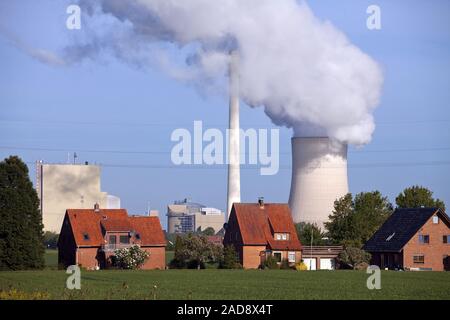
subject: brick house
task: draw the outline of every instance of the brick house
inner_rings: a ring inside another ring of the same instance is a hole
[[[380,266],[380,268],[414,270],[430,270],[437,271],[450,270],[449,258],[450,254],[450,219],[443,210],[435,208],[413,208],[409,209],[396,209],[395,211],[372,237],[366,243],[363,248],[372,254],[372,259],[371,263]]]
[[[302,247],[298,239],[295,227],[292,219],[291,212],[287,204],[266,204],[261,200],[257,203],[234,203],[230,215],[228,222],[225,226],[224,245],[233,245],[238,253],[240,262],[244,268],[249,269],[257,268],[263,263],[267,256],[272,255],[280,262],[286,258],[290,264],[295,264],[301,260],[301,253]]]
[[[93,209],[67,209],[65,215],[58,242],[58,263],[66,267],[70,265],[78,265],[90,269],[107,268],[111,263],[110,257],[114,254],[114,250],[120,248],[127,248],[133,245],[137,244],[150,254],[149,258],[141,268],[146,269],[165,269],[165,250],[166,242],[158,217],[140,216],[128,216],[126,209],[100,209],[97,204]]]

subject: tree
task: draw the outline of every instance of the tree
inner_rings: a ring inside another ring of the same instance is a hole
[[[302,222],[295,224],[297,235],[302,245],[306,246],[311,244],[311,236],[312,238],[312,245],[324,245],[325,243],[324,239],[325,235],[317,225],[317,224],[308,223]]]
[[[215,230],[213,229],[215,228],[209,227],[208,227],[200,233],[204,234],[202,235],[208,236],[212,236],[216,234]]]
[[[188,267],[192,266],[198,269],[204,266],[206,262],[215,261],[219,261],[222,257],[222,250],[216,245],[207,240],[206,236],[193,234],[189,234],[183,237],[179,236],[176,241],[175,248],[174,260],[170,265],[177,267]]]
[[[232,245],[228,245],[224,247],[223,252],[223,258],[220,263],[219,267],[222,269],[236,269],[241,268],[241,266],[237,257],[237,254],[234,246]]]
[[[361,267],[365,267],[369,264],[371,257],[370,253],[368,253],[365,251],[361,249],[353,247],[346,247],[338,256],[338,262],[342,265],[348,266],[352,268],[353,269],[357,269]]]
[[[405,189],[398,195],[396,199],[396,203],[399,208],[410,208],[431,207],[435,207],[443,209],[445,212],[445,206],[444,202],[439,199],[434,199],[432,191],[424,187],[416,185]]]
[[[389,216],[393,210],[392,204],[388,201],[387,197],[383,197],[379,191],[372,192],[364,192],[357,194],[353,201],[350,193],[343,197],[335,201],[333,214],[329,216],[330,221],[325,223],[329,236],[333,242],[349,246],[360,247],[374,234]]]
[[[43,236],[44,241],[43,243],[46,249],[47,248],[52,249],[56,249],[59,236],[59,234],[50,231],[46,231]]]
[[[11,156],[0,163],[0,270],[37,269],[44,268],[43,224],[39,208],[39,200],[28,175],[28,169],[25,163],[17,156]]]

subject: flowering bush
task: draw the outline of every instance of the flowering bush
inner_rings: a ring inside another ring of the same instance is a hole
[[[113,265],[119,268],[126,269],[139,269],[146,261],[149,257],[149,253],[143,250],[137,245],[133,245],[133,246],[129,248],[123,248],[114,250],[114,255],[112,258]]]
[[[300,262],[296,263],[295,267],[297,271],[303,271],[308,270],[308,267],[307,266],[303,261],[302,259]]]

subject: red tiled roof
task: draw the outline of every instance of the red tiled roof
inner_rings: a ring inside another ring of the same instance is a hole
[[[133,228],[140,236],[142,246],[149,245],[165,245],[166,243],[165,236],[161,227],[160,221],[158,217],[152,216],[133,216],[128,218]]]
[[[117,231],[115,232],[122,231],[127,231],[132,230],[131,224],[130,223],[128,217],[123,217],[118,218],[110,218],[102,219],[101,221],[101,225],[105,231]]]
[[[211,235],[213,236],[208,236],[206,237],[208,241],[208,242],[218,245],[222,245],[223,239],[223,237],[221,236],[215,235]]]
[[[158,217],[149,217],[145,216],[139,217],[129,217],[125,209],[100,209],[99,212],[95,212],[94,209],[66,209],[66,216],[70,224],[75,241],[78,246],[100,246],[105,244],[102,228],[106,231],[125,231],[139,233],[140,237],[139,242],[142,246],[156,246],[165,245],[165,238]]]
[[[262,207],[256,203],[234,203],[233,207],[239,226],[244,245],[267,245],[270,249],[281,250],[301,250],[301,245],[296,233],[296,230],[292,219],[291,212],[287,204],[276,204],[270,203],[266,204]],[[274,240],[274,233],[289,233],[289,240]]]

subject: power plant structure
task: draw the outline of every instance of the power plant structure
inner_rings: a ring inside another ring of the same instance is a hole
[[[221,230],[225,222],[225,215],[221,210],[190,201],[187,199],[180,201],[176,201],[172,204],[168,205],[167,210],[167,230],[169,234],[176,233],[188,233],[192,232],[203,231],[208,228],[213,228],[216,233]]]
[[[113,209],[120,208],[120,198],[101,191],[101,169],[99,165],[83,164],[53,164],[36,161],[36,189],[40,203],[40,208],[43,220],[44,231],[60,232],[65,214],[66,209],[77,209],[92,208],[97,203],[103,208]]]
[[[317,224],[320,228],[324,229],[324,222],[328,221],[328,216],[332,214],[334,205],[334,201],[348,193],[347,158],[347,145],[336,141],[331,140],[327,137],[292,137],[292,171],[291,186],[289,200],[289,205],[295,223],[302,222]]]
[[[228,174],[227,197],[227,214],[229,217],[233,203],[238,203],[241,201],[240,192],[240,134],[239,111],[239,71],[238,73],[239,57],[237,50],[230,53],[229,78],[229,93],[230,97],[229,106],[229,131],[228,160]]]

